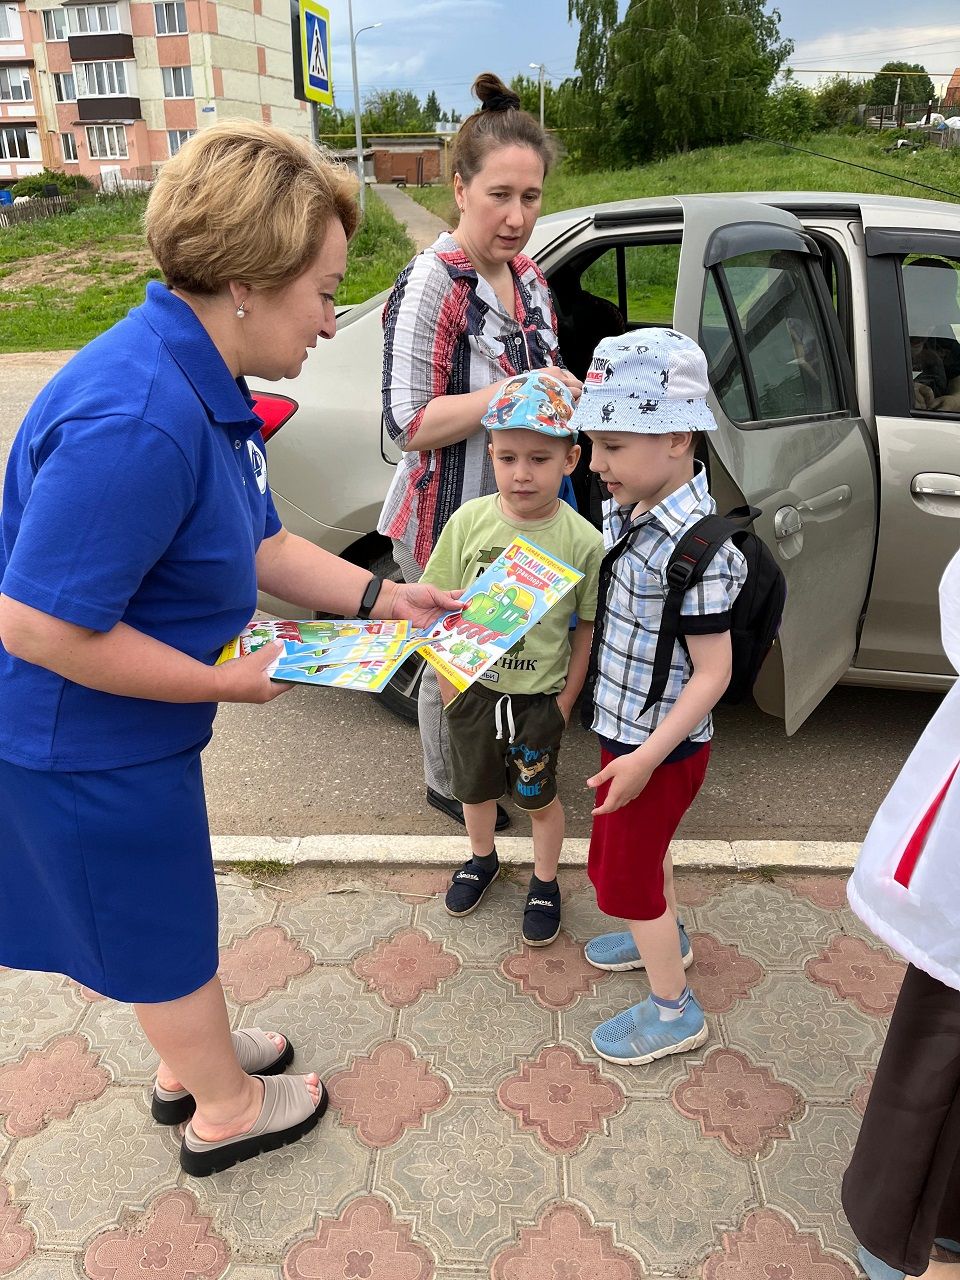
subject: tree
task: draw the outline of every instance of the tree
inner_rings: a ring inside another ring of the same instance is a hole
[[[819,122],[818,103],[814,92],[789,79],[769,94],[763,105],[760,124],[764,136],[773,140],[794,141],[805,137],[817,127]]]
[[[860,80],[851,81],[839,74],[818,84],[816,92],[818,119],[818,127],[826,129],[835,128],[855,121],[858,107],[868,102],[867,91],[867,82]]]
[[[866,102],[871,105],[893,105],[896,94],[897,81],[900,80],[899,102],[908,103],[926,103],[935,96],[933,83],[922,65],[898,61],[886,62],[880,72],[866,86]]]
[[[566,150],[573,164],[583,167],[595,166],[603,154],[608,106],[606,95],[609,87],[608,66],[610,43],[618,25],[617,0],[568,0],[568,21],[578,20],[580,26],[576,58],[577,75],[563,82],[558,92],[558,112]]]
[[[440,105],[435,91],[431,89],[425,101],[422,112],[424,123],[431,127],[442,119]]]
[[[418,98],[412,91],[392,89],[377,91],[366,99],[362,116],[362,129],[365,134],[374,133],[381,134],[411,132],[420,132],[428,129],[432,131],[432,124],[427,124]]]
[[[522,109],[539,121],[540,99],[539,77],[529,77],[519,74],[510,83],[510,88],[519,96]],[[556,128],[559,124],[559,103],[557,89],[548,81],[544,83],[544,120],[546,128]]]
[[[604,72],[609,85],[609,131],[622,162],[726,141],[754,127],[761,114],[769,86],[794,47],[791,41],[779,38],[779,11],[764,12],[763,0],[631,0],[622,22],[614,33]]]

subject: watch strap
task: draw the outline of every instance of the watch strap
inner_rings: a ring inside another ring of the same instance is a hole
[[[362,620],[368,619],[379,595],[385,579],[380,576],[374,575],[365,588],[356,616]]]

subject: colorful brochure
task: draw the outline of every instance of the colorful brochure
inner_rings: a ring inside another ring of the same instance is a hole
[[[281,620],[255,621],[221,651],[219,663],[253,652],[272,640],[283,640],[284,650],[268,670],[273,680],[379,692],[415,650],[461,692],[509,651],[584,575],[521,537],[515,539],[463,594],[460,609],[442,616],[432,628],[417,630],[403,620]]]

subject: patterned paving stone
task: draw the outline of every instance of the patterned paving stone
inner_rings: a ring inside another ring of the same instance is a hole
[[[429,1064],[416,1056],[409,1046],[398,1040],[378,1045],[369,1056],[355,1059],[349,1070],[338,1072],[328,1082],[332,1104],[340,1111],[340,1123],[356,1127],[359,1140],[369,1147],[383,1147],[391,1145],[408,1129],[423,1127],[425,1116],[445,1105],[451,1095],[448,1084],[430,1070]]]
[[[594,991],[608,976],[606,972],[595,968],[584,957],[582,945],[562,929],[555,942],[548,947],[535,948],[522,945],[505,959],[501,966],[501,972],[544,1008],[556,1010],[567,1008],[583,994]]]
[[[785,1211],[806,1230],[817,1228],[822,1242],[829,1248],[848,1253],[854,1250],[853,1236],[840,1205],[840,1187],[843,1174],[850,1160],[859,1128],[859,1118],[848,1106],[813,1106],[803,1119],[793,1125],[793,1141],[779,1144],[771,1154],[757,1166],[767,1202]]]
[[[80,1248],[94,1233],[114,1225],[119,1212],[127,1207],[138,1208],[160,1191],[171,1189],[179,1170],[174,1156],[180,1141],[163,1131],[151,1120],[141,1091],[111,1089],[106,1096],[78,1110],[69,1121],[57,1123],[36,1138],[18,1142],[4,1174],[15,1186],[17,1199],[26,1203],[25,1220],[34,1229],[41,1244],[48,1248]]]
[[[581,1209],[568,1203],[551,1207],[535,1227],[521,1229],[519,1242],[497,1256],[490,1273],[491,1280],[641,1280],[645,1273],[634,1255],[614,1242],[613,1233],[608,1227],[595,1227]]]
[[[77,1280],[78,1272],[74,1267],[73,1255],[49,1252],[39,1252],[18,1267],[11,1280]]]
[[[558,1198],[560,1188],[557,1162],[535,1144],[512,1141],[513,1121],[489,1099],[461,1099],[431,1118],[426,1134],[412,1134],[382,1154],[375,1186],[389,1195],[402,1213],[419,1213],[418,1237],[441,1259],[477,1258],[513,1239],[516,1220],[535,1220],[546,1203]]]
[[[846,909],[847,899],[846,893],[847,875],[837,876],[825,874],[811,874],[807,875],[777,876],[777,883],[786,887],[793,893],[808,900],[823,910],[832,911]]]
[[[724,877],[707,873],[687,872],[680,871],[676,873],[675,880],[678,902],[681,907],[697,907],[703,905],[721,892],[725,882]]]
[[[484,964],[498,964],[506,952],[513,950],[519,945],[522,919],[523,898],[519,887],[501,876],[489,889],[480,908],[468,917],[452,918],[439,897],[416,908],[415,923],[432,938],[442,940],[447,948],[466,961]]]
[[[23,1206],[12,1202],[8,1188],[0,1183],[0,1276],[10,1275],[35,1249],[35,1238],[30,1229],[22,1223]]]
[[[346,970],[317,966],[292,983],[290,989],[267,997],[256,1005],[243,1010],[239,1025],[276,1028],[288,1033],[296,1047],[296,1068],[301,1071],[316,1070],[323,1078],[345,1066],[356,1054],[367,1052],[390,1035],[395,1013],[367,995],[360,980]]]
[[[752,1064],[745,1055],[735,1050],[718,1048],[709,1052],[703,1064],[690,1066],[688,1078],[675,1087],[672,1097],[673,1104],[682,1115],[697,1122],[704,1137],[717,1138],[731,1155],[750,1158],[770,1150],[776,1139],[788,1139],[791,1135],[789,1121],[803,1113],[803,1100],[795,1089],[777,1081],[769,1070]]]
[[[336,1216],[347,1192],[367,1186],[373,1157],[349,1129],[337,1125],[329,1112],[313,1132],[297,1143],[210,1178],[185,1180],[203,1214],[210,1215],[219,1234],[225,1238],[232,1251],[243,1256],[273,1256],[279,1266],[279,1253],[284,1242],[313,1232],[318,1216]]]
[[[327,894],[313,895],[301,901],[281,905],[277,915],[277,922],[289,928],[290,932],[322,962],[351,961],[362,951],[411,923],[413,907],[397,896],[358,892],[346,894]]]
[[[10,1138],[29,1137],[39,1132],[52,1119],[63,1119],[71,1115],[80,1103],[94,1100],[102,1095],[110,1081],[110,1072],[100,1064],[83,1035],[75,1034],[54,1040],[42,1049],[28,1050],[20,1062],[9,1063],[0,1068],[0,1114],[5,1115],[4,1130]]]
[[[864,1017],[850,1002],[837,1000],[830,991],[812,983],[799,973],[775,973],[754,991],[751,1000],[742,1002],[724,1018],[731,1046],[742,1049],[756,1062],[771,1068],[780,1080],[794,1085],[809,1099],[845,1101],[862,1077],[863,1067],[875,1061],[882,1043],[883,1027],[877,1019]]]
[[[862,1118],[865,1113],[875,1074],[874,1070],[866,1071],[866,1078],[858,1084],[851,1095],[850,1104],[857,1114]]]
[[[439,942],[431,939],[419,929],[404,929],[356,958],[352,966],[355,973],[388,1004],[398,1008],[413,1004],[425,991],[435,991],[444,979],[451,977],[461,969],[460,961]]]
[[[893,1011],[906,968],[905,964],[878,946],[872,946],[862,939],[841,934],[832,939],[827,948],[813,960],[806,962],[805,971],[810,980],[830,987],[841,998],[853,1001],[864,1013],[888,1017]]]
[[[225,991],[234,1004],[245,1005],[262,999],[271,992],[286,988],[291,979],[302,975],[312,967],[313,961],[309,953],[282,928],[269,924],[237,939],[221,952],[219,975]]]
[[[686,1077],[688,1066],[704,1061],[705,1054],[721,1043],[717,1019],[708,1014],[707,1021],[711,1037],[703,1047],[681,1056],[666,1057],[640,1067],[618,1065],[597,1059],[592,1048],[590,1036],[598,1025],[647,997],[649,989],[643,972],[608,973],[606,980],[594,994],[581,997],[573,1006],[559,1013],[562,1041],[571,1044],[585,1061],[597,1061],[602,1076],[615,1081],[628,1097],[659,1097],[667,1099],[677,1082]]]
[[[749,1214],[738,1230],[723,1232],[722,1247],[707,1259],[701,1272],[702,1280],[859,1280],[859,1270],[843,1259],[826,1253],[813,1234],[800,1231],[782,1215],[773,1210],[764,1209]]]
[[[383,1280],[434,1280],[434,1261],[428,1250],[412,1239],[411,1226],[395,1217],[389,1204],[379,1196],[368,1195],[352,1200],[337,1219],[322,1221],[313,1236],[294,1245],[287,1255],[283,1269],[284,1280]]]
[[[415,1044],[419,1052],[432,1061],[436,1070],[451,1080],[454,1087],[492,1089],[523,1058],[531,1057],[546,1043],[555,1039],[552,1015],[518,993],[499,975],[473,968],[448,981],[441,992],[424,996],[417,1004],[400,1012],[399,1035]]]
[[[721,942],[711,934],[694,932],[690,936],[695,959],[688,972],[688,982],[706,1012],[717,1014],[728,1012],[738,1000],[745,998],[763,980],[763,969],[751,956],[742,954],[734,945]]]
[[[714,935],[719,941],[736,945],[741,952],[752,956],[766,966],[796,966],[817,955],[837,930],[834,918],[805,899],[792,896],[787,889],[763,882],[731,882],[716,898],[696,910],[699,928]]]
[[[521,1062],[517,1073],[501,1083],[496,1095],[500,1106],[515,1116],[520,1130],[533,1132],[547,1150],[569,1155],[582,1149],[591,1134],[603,1132],[605,1119],[621,1110],[625,1102],[623,1092],[615,1082],[603,1079],[595,1063],[585,1063],[573,1049],[564,1045],[552,1045],[542,1050],[535,1060]]]
[[[256,928],[270,923],[276,910],[275,904],[266,893],[252,891],[252,886],[244,882],[236,882],[217,876],[217,890],[219,909],[219,933],[221,946],[227,946],[234,938],[250,933]]]
[[[119,1280],[162,1273],[163,1280],[219,1280],[225,1273],[229,1259],[229,1251],[224,1241],[212,1231],[209,1217],[198,1214],[194,1198],[188,1190],[177,1190],[164,1193],[154,1199],[132,1225],[102,1233],[87,1246],[83,1261],[85,1273],[89,1280]]]
[[[74,1029],[87,1006],[75,988],[71,990],[60,975],[0,969],[0,1008],[4,1009],[0,1022],[0,1063],[19,1058],[25,1047],[39,1048],[54,1036],[64,1035]]]
[[[697,1128],[661,1100],[633,1101],[622,1114],[610,1120],[610,1140],[592,1142],[580,1158],[570,1162],[568,1174],[570,1195],[589,1209],[596,1221],[617,1221],[619,1238],[628,1241],[649,1271],[674,1271],[708,1250],[714,1240],[716,1222],[737,1222],[756,1201],[748,1167],[727,1153],[719,1143],[704,1143]]]
[[[144,1035],[134,1014],[132,1006],[104,999],[98,999],[91,1003],[80,1025],[80,1031],[89,1040],[92,1051],[98,1055],[101,1063],[112,1071],[116,1079],[129,1083],[139,1082],[144,1083],[152,1082],[158,1065],[158,1056]]]
[[[588,888],[564,897],[562,908],[563,928],[582,945],[599,934],[626,929],[626,922],[620,918],[608,916],[598,908],[594,889],[590,885]]]

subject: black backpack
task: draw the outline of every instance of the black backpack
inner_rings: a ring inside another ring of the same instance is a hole
[[[764,660],[779,630],[786,596],[786,581],[769,548],[750,527],[761,513],[759,509],[747,506],[732,511],[725,516],[711,515],[702,518],[682,536],[668,562],[666,576],[668,584],[649,691],[641,716],[662,698],[668,680],[675,642],[684,643],[681,631],[681,612],[684,594],[699,581],[721,545],[729,538],[745,556],[748,576],[733,605],[731,622],[732,672],[730,683],[719,701],[734,705],[748,699]]]

